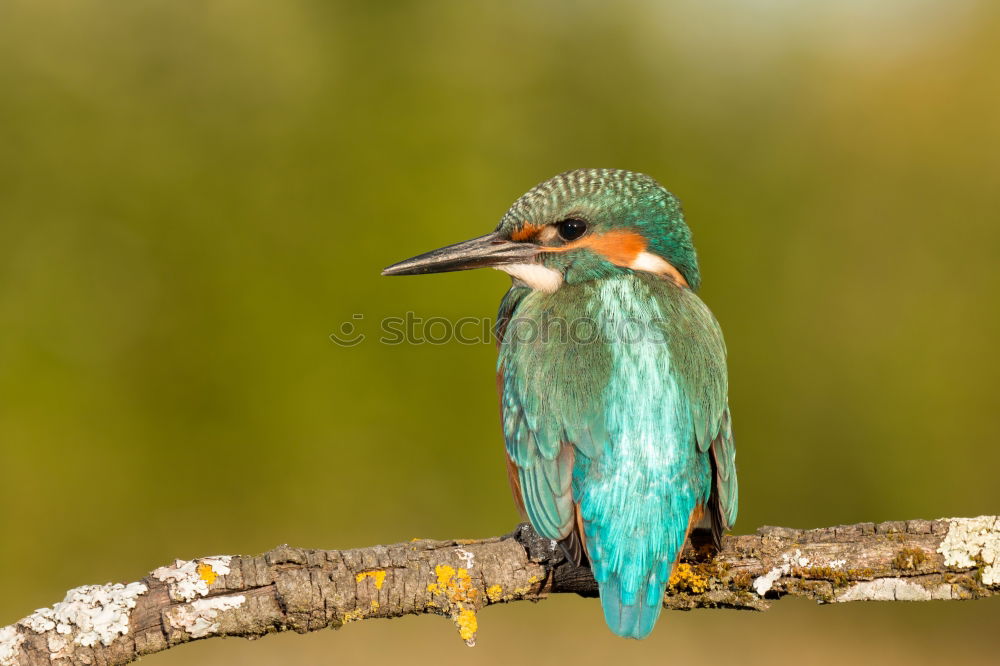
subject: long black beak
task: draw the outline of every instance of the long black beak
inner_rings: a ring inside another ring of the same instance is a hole
[[[511,264],[531,262],[539,250],[539,246],[529,242],[516,242],[501,238],[495,232],[483,236],[431,251],[391,265],[382,271],[382,275],[411,275],[457,271],[486,267],[496,267]]]

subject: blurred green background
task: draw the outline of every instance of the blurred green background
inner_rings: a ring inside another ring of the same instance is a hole
[[[742,499],[738,532],[769,524],[809,527],[860,521],[996,513],[1000,508],[996,434],[1000,280],[994,263],[1000,252],[1000,4],[959,0],[640,2],[174,2],[147,0],[114,3],[5,0],[0,5],[0,585],[0,626],[82,584],[135,579],[175,557],[260,552],[279,543],[334,548],[400,541],[416,536],[470,537],[503,534],[518,520],[507,488],[494,390],[492,345],[382,345],[377,322],[384,316],[492,317],[509,279],[493,271],[414,278],[379,278],[380,268],[403,257],[489,231],[514,198],[545,177],[575,167],[617,167],[649,172],[682,198],[702,259],[704,294],[727,334]],[[670,614],[650,640],[636,644],[611,637],[594,600],[562,598],[485,610],[477,647],[468,651],[443,618],[360,623],[337,633],[195,643],[148,659],[155,664],[315,663],[432,656],[441,663],[500,663],[530,648],[541,658],[589,663],[622,657],[639,662],[705,657],[764,663],[807,657],[806,663],[992,661],[998,648],[999,601],[821,608],[788,601],[761,615],[710,611]],[[370,338],[353,348],[337,347],[327,338],[349,320]]]

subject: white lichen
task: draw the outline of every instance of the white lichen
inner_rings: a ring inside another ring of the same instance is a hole
[[[777,567],[772,569],[765,574],[755,578],[752,584],[755,591],[759,596],[763,597],[772,587],[777,580],[786,572],[782,570],[782,567]]]
[[[781,557],[783,562],[781,565],[754,579],[752,585],[757,594],[762,597],[770,590],[780,577],[790,574],[793,567],[803,568],[812,566],[819,567],[828,567],[832,569],[842,569],[845,565],[847,560],[841,559],[823,562],[822,559],[815,561],[809,557],[803,555],[800,549],[796,549],[793,554],[783,553]]]
[[[188,604],[169,609],[166,613],[167,620],[172,628],[187,632],[193,638],[202,638],[219,632],[220,625],[217,620],[220,612],[238,608],[247,601],[245,595],[234,595],[232,596],[222,596],[196,600]]]
[[[68,591],[64,600],[55,604],[50,608],[39,609],[18,624],[38,633],[54,630],[58,633],[72,638],[73,643],[83,646],[93,646],[99,642],[106,646],[110,645],[118,635],[127,635],[131,610],[136,606],[136,599],[148,590],[144,584],[136,582],[127,585],[115,584],[82,586]]]
[[[65,637],[57,633],[50,633],[47,637],[47,647],[50,653],[50,661],[54,661],[61,658],[65,658],[69,657],[72,651],[70,648],[70,641]]]
[[[177,601],[190,601],[198,597],[202,597],[208,594],[210,584],[218,576],[230,573],[230,566],[231,556],[215,556],[188,561],[177,559],[173,565],[159,568],[152,572],[153,577],[168,584],[168,590],[170,598]]]
[[[856,583],[837,594],[835,602],[868,601],[916,601],[943,600],[952,598],[951,586],[947,584],[942,584],[926,587],[901,578],[887,578]]]
[[[465,568],[471,570],[474,565],[475,557],[474,553],[463,548],[457,548],[456,553],[459,559],[463,561],[465,565]]]
[[[15,666],[17,657],[20,650],[20,646],[25,639],[24,635],[20,633],[14,625],[4,627],[0,628],[0,666]]]
[[[790,572],[793,564],[803,567],[809,565],[809,558],[802,556],[801,550],[797,549],[793,556],[786,553],[782,554],[783,564],[754,579],[752,585],[757,594],[762,597],[768,592],[781,576],[786,575]]]
[[[983,584],[989,586],[1000,585],[1000,516],[981,516],[974,518],[949,518],[949,530],[936,551],[944,555],[944,565],[953,567],[968,568],[982,564],[981,579]]]

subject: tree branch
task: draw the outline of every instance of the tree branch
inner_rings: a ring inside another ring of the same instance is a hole
[[[478,540],[439,541],[425,540],[345,551],[313,550],[280,546],[260,556],[216,556],[162,566],[138,583],[78,587],[68,593],[65,600],[0,630],[0,666],[56,664],[120,665],[191,640],[215,636],[257,637],[287,629],[302,633],[370,618],[432,613],[450,617],[467,643],[474,644],[478,611],[491,604],[541,599],[553,592],[597,596],[597,587],[589,571],[567,563],[552,542],[540,538],[525,524],[507,536]],[[765,610],[771,600],[792,594],[825,603],[865,600],[974,599],[1000,593],[1000,517],[868,523],[811,530],[763,527],[753,535],[726,537],[723,550],[715,556],[686,549],[671,581],[664,605],[675,610],[702,607]]]

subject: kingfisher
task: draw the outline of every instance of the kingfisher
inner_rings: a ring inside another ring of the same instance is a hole
[[[666,587],[685,542],[695,528],[720,547],[722,536],[736,521],[738,498],[734,443],[729,408],[725,345],[718,322],[697,294],[701,281],[695,248],[678,199],[648,175],[618,169],[578,169],[545,180],[515,201],[492,233],[422,254],[387,267],[382,275],[412,275],[491,267],[509,273],[513,284],[501,301],[495,329],[498,346],[497,379],[508,474],[517,505],[542,537],[556,541],[571,562],[592,567],[608,627],[619,636],[639,639],[649,636],[661,610]]]

